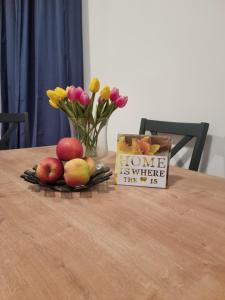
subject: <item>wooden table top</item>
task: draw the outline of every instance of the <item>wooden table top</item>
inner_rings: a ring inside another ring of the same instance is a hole
[[[42,158],[55,155],[54,147],[35,148],[3,151],[0,152],[0,299],[33,300],[51,299],[56,300],[70,299],[75,300],[93,299],[118,300],[225,300],[225,179],[171,167],[170,172],[168,189],[154,189],[137,187],[115,186],[112,180],[86,192],[64,194],[39,188],[22,180],[19,176],[25,169],[30,169]],[[107,164],[114,168],[114,154],[111,153],[107,159]]]

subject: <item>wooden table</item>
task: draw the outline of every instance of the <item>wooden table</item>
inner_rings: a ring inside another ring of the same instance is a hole
[[[55,155],[54,147],[0,151],[0,299],[33,300],[51,299],[56,300],[70,299],[75,300],[93,299],[100,300],[134,300],[225,300],[225,180],[177,168],[171,168],[168,190],[119,186],[115,186],[112,180],[88,192],[63,194],[41,189],[22,180],[19,176],[25,170],[30,168],[42,158]],[[114,155],[110,154],[106,161],[113,169]]]

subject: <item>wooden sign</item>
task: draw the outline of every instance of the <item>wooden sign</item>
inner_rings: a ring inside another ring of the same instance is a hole
[[[127,134],[119,134],[117,140],[116,162],[115,171],[117,184],[150,187],[167,188],[168,169],[171,145],[171,141],[170,137],[166,136],[133,135]]]

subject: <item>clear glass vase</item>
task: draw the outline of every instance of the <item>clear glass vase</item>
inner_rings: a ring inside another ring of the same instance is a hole
[[[107,155],[108,151],[107,135],[108,119],[104,119],[99,122],[96,124],[91,120],[87,118],[78,118],[75,123],[72,119],[69,119],[70,129],[72,138],[73,137],[75,137],[79,139],[84,146],[85,152],[85,156],[94,158],[97,162],[100,162],[100,159]]]

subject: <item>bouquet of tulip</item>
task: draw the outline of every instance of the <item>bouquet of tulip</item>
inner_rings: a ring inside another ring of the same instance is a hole
[[[94,105],[96,93],[100,90],[100,83],[97,78],[93,78],[90,83],[89,90],[91,92],[91,96],[80,87],[69,86],[65,89],[58,87],[54,90],[48,90],[47,95],[49,98],[49,103],[52,107],[61,109],[68,117],[73,124],[77,133],[77,136],[86,148],[86,155],[93,156],[97,156],[96,152],[99,134],[106,125],[108,120],[111,115],[117,108],[121,108],[125,106],[129,98],[119,94],[119,90],[115,88],[110,89],[110,86],[104,86],[100,92],[96,105]]]

